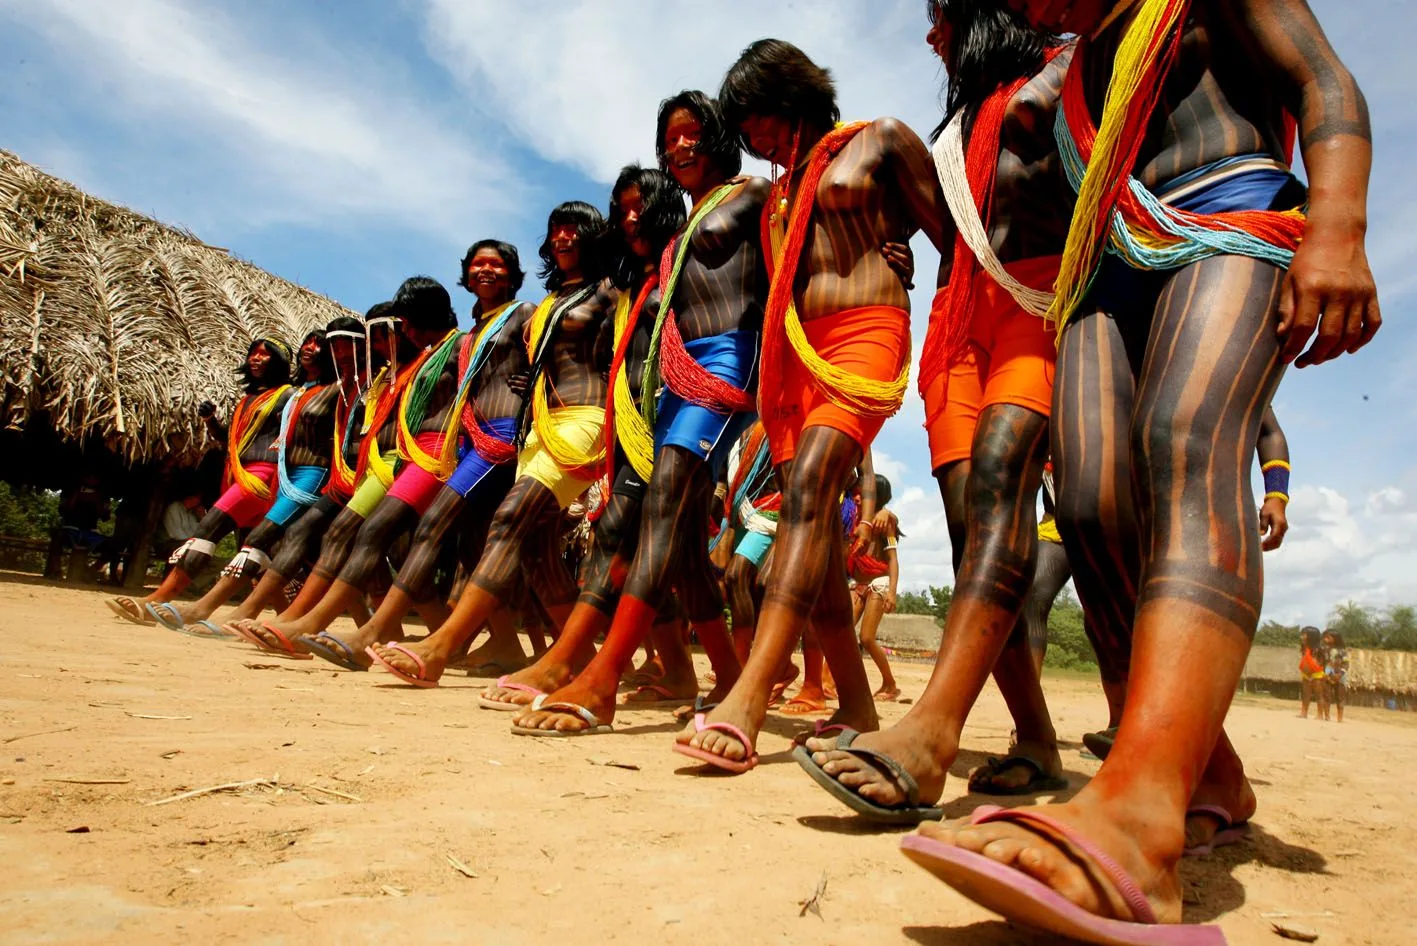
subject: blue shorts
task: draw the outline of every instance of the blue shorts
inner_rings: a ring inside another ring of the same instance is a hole
[[[706,460],[714,477],[720,477],[732,446],[756,417],[753,413],[722,413],[686,401],[666,387],[660,397],[655,430],[655,455],[666,445],[678,446]],[[685,342],[685,349],[694,360],[716,377],[739,389],[750,390],[755,381],[760,341],[758,332],[735,331]]]
[[[1165,199],[1166,192],[1178,190],[1197,178],[1253,156],[1240,156],[1222,160],[1179,176],[1161,186],[1158,191],[1167,204],[1181,210],[1204,214],[1252,210],[1284,210],[1303,205],[1305,189],[1292,174],[1275,168],[1257,168],[1223,178],[1208,186],[1202,186],[1174,199]],[[1149,319],[1173,271],[1135,269],[1108,247],[1078,314],[1099,310],[1114,316],[1137,316]]]
[[[738,541],[734,550],[734,555],[743,557],[752,563],[756,567],[760,568],[775,540],[775,536],[756,532],[747,532]]]
[[[494,464],[485,459],[474,449],[468,446],[457,467],[445,485],[465,499],[495,471],[504,466],[515,467],[515,461],[504,464]],[[509,443],[514,439],[516,432],[516,418],[499,418],[478,422],[485,433],[497,439]]]
[[[277,526],[285,527],[312,504],[306,503],[295,497],[280,491],[264,518]],[[320,466],[297,466],[290,469],[289,478],[292,485],[298,489],[315,495],[316,499],[328,476],[328,468]]]

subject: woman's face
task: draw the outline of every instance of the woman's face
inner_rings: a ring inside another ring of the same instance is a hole
[[[926,42],[945,64],[947,68],[951,65],[949,61],[949,49],[952,38],[953,28],[943,17],[932,23],[926,35]]]
[[[794,126],[780,116],[748,116],[741,123],[740,130],[743,137],[747,139],[751,150],[760,157],[772,163],[785,166],[792,160]]]
[[[331,353],[336,366],[340,371],[342,377],[349,376],[351,369],[358,368],[358,351],[354,340],[346,338],[336,338],[330,342]]]
[[[1325,634],[1322,639],[1322,644],[1326,647],[1332,647],[1336,644],[1335,640],[1331,634]]]
[[[639,259],[648,259],[654,251],[642,231],[641,223],[644,210],[644,202],[639,186],[633,184],[620,191],[615,200],[618,216],[619,227],[629,249]]]
[[[272,357],[271,353],[265,344],[258,344],[252,348],[247,357],[247,369],[255,379],[264,379],[269,369]]]
[[[312,376],[316,374],[318,362],[322,349],[321,341],[317,338],[311,337],[302,344],[299,354],[299,361],[302,368],[306,373]]]
[[[578,272],[580,265],[580,237],[577,225],[570,223],[561,223],[553,226],[550,232],[550,240],[553,259],[558,269],[565,274]]]
[[[669,171],[680,186],[691,193],[699,189],[707,177],[713,173],[713,166],[708,156],[703,153],[702,142],[704,132],[702,123],[694,113],[686,108],[677,108],[669,115],[666,124],[663,146]]]
[[[504,298],[511,294],[510,285],[511,281],[510,270],[500,253],[490,247],[484,247],[476,252],[468,264],[465,274],[466,282],[472,292],[482,300]]]

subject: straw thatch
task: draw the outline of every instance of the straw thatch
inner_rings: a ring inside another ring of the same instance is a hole
[[[1350,690],[1368,690],[1417,696],[1417,653],[1348,648],[1349,666],[1346,683]],[[1299,677],[1298,665],[1299,655],[1297,648],[1256,646],[1251,649],[1245,666],[1244,677],[1255,680],[1284,681],[1297,681]]]
[[[42,410],[60,437],[77,442],[96,435],[130,464],[169,456],[191,462],[206,446],[196,408],[208,399],[225,411],[240,394],[234,373],[253,337],[271,335],[297,344],[306,332],[350,312],[331,300],[276,277],[188,234],[116,205],[96,199],[0,150],[0,419],[17,429]]]

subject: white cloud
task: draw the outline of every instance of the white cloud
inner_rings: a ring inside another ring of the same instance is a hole
[[[598,182],[612,182],[620,166],[630,160],[653,161],[657,102],[683,88],[700,88],[712,94],[741,49],[757,38],[775,35],[793,42],[835,73],[844,118],[896,115],[924,132],[939,118],[936,103],[942,70],[924,41],[927,24],[923,4],[909,0],[863,3],[766,4],[744,0],[694,4],[645,0],[579,0],[553,3],[471,4],[455,0],[426,0],[426,38],[434,58],[526,147],[546,159],[574,167]]]
[[[356,49],[328,50],[317,38],[289,28],[289,19],[261,22],[225,15],[212,7],[169,0],[126,0],[122,4],[52,0],[45,4],[5,3],[3,11],[41,36],[76,79],[93,91],[80,95],[126,123],[160,130],[163,143],[150,149],[147,185],[162,214],[191,220],[192,201],[229,201],[220,211],[249,225],[268,223],[336,225],[347,218],[393,221],[419,232],[465,236],[467,219],[518,212],[528,189],[516,169],[476,139],[448,130],[383,68],[377,54]],[[193,160],[194,152],[209,176],[210,194],[183,194],[184,208],[166,207],[172,196],[161,191],[163,173]]]

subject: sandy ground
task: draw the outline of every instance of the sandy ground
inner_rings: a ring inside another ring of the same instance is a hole
[[[804,776],[785,751],[798,722],[773,716],[761,745],[765,764],[744,778],[707,777],[668,750],[675,724],[665,711],[623,713],[614,735],[578,740],[534,740],[509,734],[507,716],[475,708],[477,681],[455,674],[442,689],[424,692],[397,686],[381,673],[356,674],[260,655],[251,648],[118,623],[94,593],[0,579],[0,878],[0,943],[173,942],[313,942],[998,944],[1044,942],[1006,926],[910,864],[897,852],[899,833],[863,827]],[[1343,726],[1297,720],[1293,704],[1256,699],[1236,704],[1229,727],[1259,789],[1261,809],[1253,839],[1185,867],[1189,921],[1218,921],[1234,944],[1282,943],[1269,929],[1272,913],[1321,933],[1320,944],[1410,942],[1417,881],[1410,772],[1417,734],[1412,716],[1357,709]],[[1049,680],[1049,692],[1074,787],[1096,770],[1074,740],[1101,721],[1101,691],[1087,680]],[[1010,726],[997,692],[989,689],[971,718],[956,776],[1006,748]],[[279,791],[261,786],[152,805],[189,789],[262,778],[278,779]],[[962,816],[978,803],[956,778],[946,791],[947,812]],[[907,696],[920,692],[927,668],[903,664],[899,675]],[[799,906],[824,883],[819,917]]]

